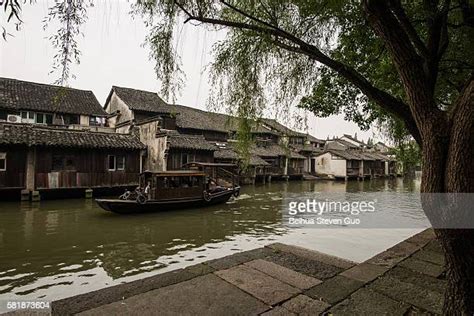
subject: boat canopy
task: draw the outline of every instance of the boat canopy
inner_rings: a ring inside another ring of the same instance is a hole
[[[140,174],[147,176],[170,177],[189,176],[205,176],[207,175],[203,172],[195,170],[177,170],[173,171],[159,171],[157,172],[145,171]]]
[[[231,167],[234,168],[239,167],[235,164],[231,163],[222,163],[204,162],[191,162],[187,163],[182,166],[183,168],[190,167],[218,167],[223,168],[227,167],[227,168]]]

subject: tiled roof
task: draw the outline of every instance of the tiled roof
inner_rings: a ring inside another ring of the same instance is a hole
[[[273,144],[274,145],[266,146],[262,146],[254,147],[251,149],[251,153],[258,156],[263,157],[272,157],[285,156],[287,155],[287,151],[279,145]]]
[[[295,159],[306,159],[306,157],[296,152],[292,151],[290,151],[290,158]]]
[[[193,135],[175,134],[173,135],[169,135],[167,141],[168,139],[168,145],[170,149],[186,149],[199,150],[214,151],[218,148],[216,146],[206,141],[205,137],[198,135]]]
[[[216,151],[214,153],[214,157],[218,159],[226,159],[235,161],[239,161],[240,159],[238,153],[234,151],[231,147],[227,147],[229,148],[220,148]],[[249,165],[254,166],[264,166],[269,165],[267,162],[260,157],[256,155],[252,154],[250,157],[249,161]]]
[[[370,152],[358,150],[346,150],[328,149],[320,154],[320,155],[328,152],[335,155],[345,159],[348,160],[355,160],[374,161],[378,160],[385,161],[395,161],[395,159],[387,156],[383,154],[375,152]]]
[[[298,152],[309,152],[318,153],[322,151],[322,148],[318,148],[311,146],[313,145],[301,144],[290,144],[290,147],[297,151]]]
[[[274,119],[262,118],[264,119],[261,119],[263,123],[269,126],[280,133],[289,136],[295,136],[306,137],[305,133],[298,132],[291,129],[285,126]]]
[[[176,124],[178,128],[211,131],[223,133],[236,132],[239,128],[239,118],[231,115],[206,111],[182,105],[174,104],[168,104],[154,92],[140,90],[113,86],[112,90],[128,105],[131,110],[158,113],[166,113],[176,115]],[[305,137],[310,136],[290,129],[273,119],[264,118],[257,121],[253,129],[252,133],[263,133],[276,135],[285,134],[291,136],[298,136]],[[313,141],[318,139],[311,136]],[[153,118],[148,118],[147,121]]]
[[[239,130],[239,118],[225,114],[206,111],[199,109],[177,104],[168,104],[156,94],[158,93],[134,89],[114,86],[112,90],[128,105],[130,109],[138,111],[144,111],[156,113],[167,113],[176,115],[176,123],[179,128],[184,129],[206,130],[227,133]],[[306,137],[307,134],[294,131],[286,127],[273,119],[264,118],[259,120],[253,129],[253,133],[264,133],[277,135],[284,134],[291,136],[297,136]]]
[[[112,89],[120,99],[128,105],[130,109],[138,111],[142,111],[160,113],[171,113],[169,108],[166,102],[159,97],[157,93],[129,88],[113,86]]]
[[[214,152],[214,157],[218,159],[239,160],[239,156],[237,152],[236,152],[231,148],[220,148]]]
[[[109,133],[97,132],[93,132],[85,130],[76,130],[38,126],[33,124],[16,124],[0,123],[0,144],[17,144],[29,146],[67,147],[78,148],[105,148],[128,149],[144,149],[147,147],[140,142],[137,136],[130,134]]]
[[[321,139],[319,139],[309,134],[306,134],[307,139],[311,142],[319,143],[321,144],[325,144],[326,141]]]
[[[23,124],[16,124],[0,123],[0,144],[9,145],[29,145],[29,136],[31,132],[30,126]]]
[[[102,116],[108,115],[101,106],[92,91],[88,91],[52,85],[43,84],[6,78],[0,78],[0,108],[45,112],[72,114],[78,114]]]
[[[260,157],[255,155],[251,155],[249,163],[249,165],[254,166],[265,166],[270,165],[269,163],[264,160]]]
[[[359,144],[359,146],[371,147],[369,145],[363,142],[348,134],[344,134],[343,136]]]

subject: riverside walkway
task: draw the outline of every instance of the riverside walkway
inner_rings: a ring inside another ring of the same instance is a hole
[[[393,315],[440,314],[443,302],[443,294],[446,283],[444,279],[444,257],[432,230],[426,230],[359,264],[302,248],[278,243],[257,249],[240,253],[151,277],[52,302],[52,315],[80,314],[85,315],[116,315],[120,314],[153,315],[313,315],[323,314],[344,315]]]

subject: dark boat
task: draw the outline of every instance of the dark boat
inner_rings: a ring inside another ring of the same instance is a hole
[[[210,177],[202,171],[184,170],[182,171],[156,172],[157,173],[145,172],[140,175],[140,186],[133,192],[126,192],[117,199],[96,199],[97,204],[102,208],[108,211],[124,214],[129,213],[155,212],[193,207],[200,207],[227,202],[232,196],[238,196],[240,192],[240,187],[233,184],[228,186],[217,185],[217,181]]]

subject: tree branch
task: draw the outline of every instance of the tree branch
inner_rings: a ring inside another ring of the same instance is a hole
[[[445,113],[437,107],[434,97],[434,91],[432,83],[436,81],[437,73],[431,73],[429,77],[425,71],[423,61],[417,53],[411,44],[406,33],[396,30],[399,23],[385,1],[369,0],[364,0],[364,7],[368,19],[376,33],[381,37],[386,44],[392,60],[399,74],[409,101],[410,110],[418,128],[422,134],[425,129],[428,131],[428,125],[434,122],[446,122],[445,117]]]
[[[219,25],[246,30],[273,36],[277,39],[285,39],[295,45],[289,45],[280,41],[274,42],[277,46],[292,52],[306,55],[313,60],[321,63],[330,68],[360,89],[366,96],[388,112],[398,117],[404,121],[407,128],[417,142],[421,146],[421,140],[420,133],[408,106],[403,102],[384,91],[377,88],[353,68],[345,64],[335,60],[326,55],[315,46],[310,44],[278,27],[270,24],[243,11],[223,1],[225,5],[234,10],[243,16],[263,26],[234,21],[225,20],[193,15],[175,0],[176,5],[189,17],[185,21],[193,20],[214,25]]]
[[[429,59],[429,53],[427,48],[410,22],[403,8],[402,8],[400,0],[391,0],[390,3],[393,11],[399,22],[401,26],[408,36],[417,50],[424,59]]]

